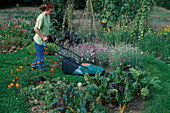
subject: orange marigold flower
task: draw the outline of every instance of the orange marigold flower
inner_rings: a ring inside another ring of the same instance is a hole
[[[43,48],[46,49],[46,47]]]
[[[19,71],[19,69],[16,69],[16,71]]]
[[[14,78],[17,80],[18,80],[18,77]]]
[[[9,85],[14,86],[14,84],[12,83]]]
[[[20,69],[24,68],[22,67],[24,66],[19,66]]]
[[[11,85],[8,85],[8,88],[11,88]]]
[[[51,63],[51,60],[50,61]]]
[[[38,82],[42,84],[44,82],[42,81]]]
[[[9,72],[12,74],[13,72],[14,71]]]
[[[19,62],[18,60],[17,62]]]
[[[36,65],[36,63],[33,63],[33,65]]]
[[[43,59],[48,59],[46,57]]]
[[[56,65],[53,65],[54,68],[56,68]]]
[[[19,70],[22,71],[22,69]]]
[[[51,68],[51,72],[52,71],[55,69]]]
[[[31,70],[34,70],[34,68],[31,68]]]
[[[36,63],[39,64],[41,62],[39,61]]]
[[[50,77],[52,74],[53,73],[50,73]]]
[[[16,83],[16,87],[19,87],[19,85],[20,84]]]
[[[13,79],[12,82],[15,82],[15,79]]]
[[[46,50],[44,53],[45,54],[47,54]]]
[[[55,64],[56,64],[56,61],[52,62]]]
[[[25,57],[25,60],[27,60],[27,57]]]

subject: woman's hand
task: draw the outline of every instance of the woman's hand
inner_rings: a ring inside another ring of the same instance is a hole
[[[44,42],[49,39],[47,37],[43,37],[45,38],[42,38]]]

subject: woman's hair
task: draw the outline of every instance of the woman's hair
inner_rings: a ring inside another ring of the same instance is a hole
[[[38,8],[43,11],[48,10],[51,8],[53,8],[52,4],[48,3],[47,2],[44,6],[43,4]]]

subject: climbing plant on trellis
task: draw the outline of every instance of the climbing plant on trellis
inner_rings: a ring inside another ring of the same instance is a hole
[[[141,43],[143,39],[142,39],[144,35],[148,30],[149,32],[149,25],[150,11],[153,5],[154,1],[155,0],[105,0],[103,4],[103,9],[101,13],[101,21],[104,27],[108,27],[110,31],[110,28],[115,24],[113,23],[118,23],[119,25],[124,27],[128,25],[130,22],[133,26],[132,27],[133,31],[131,36],[135,38],[135,41],[139,41],[139,45]]]

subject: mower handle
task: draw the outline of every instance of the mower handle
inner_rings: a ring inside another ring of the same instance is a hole
[[[54,43],[53,37],[52,39],[50,34],[49,36],[48,34],[47,39],[47,40],[42,42],[42,45],[45,47],[47,47],[47,43],[50,42]]]

